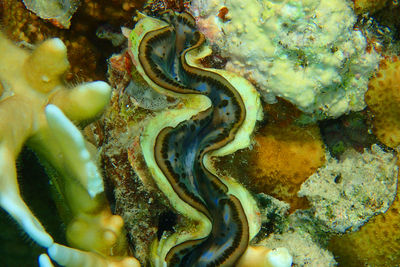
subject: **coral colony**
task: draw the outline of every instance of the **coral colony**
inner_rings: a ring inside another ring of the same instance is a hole
[[[41,267],[62,266],[130,267],[145,266],[230,266],[245,267],[336,266],[339,262],[345,266],[397,266],[400,262],[399,199],[396,195],[398,176],[397,154],[400,146],[399,96],[400,64],[395,52],[376,48],[380,45],[373,28],[355,27],[357,16],[380,11],[390,4],[386,1],[309,0],[285,1],[193,0],[174,5],[168,1],[151,1],[142,12],[135,13],[133,29],[123,28],[120,34],[101,28],[101,35],[116,45],[125,45],[121,53],[113,55],[108,62],[108,83],[99,81],[67,85],[64,76],[70,65],[65,44],[59,38],[50,38],[38,44],[15,44],[0,31],[0,205],[33,241],[47,250],[37,258]],[[57,243],[24,201],[17,178],[17,158],[25,145],[34,152],[49,175],[68,244]],[[71,30],[71,18],[87,1],[31,1],[22,1],[28,10],[64,31]],[[88,141],[90,133],[102,142]]]
[[[356,18],[348,2],[344,0],[288,1],[233,1],[203,0],[193,0],[191,8],[195,15],[199,16],[198,21],[199,28],[204,30],[206,37],[221,48],[222,54],[230,59],[227,68],[243,75],[254,82],[261,88],[260,93],[267,102],[273,103],[276,96],[284,98],[295,104],[300,109],[313,114],[318,117],[333,116],[337,117],[350,111],[363,109],[365,105],[362,97],[367,89],[368,78],[377,66],[380,56],[372,50],[371,54],[366,52],[367,41],[360,31],[353,28]],[[229,11],[223,20],[218,17],[220,6],[225,6]],[[242,17],[249,17],[249,20],[243,20]]]
[[[104,264],[105,259],[99,258],[96,254],[71,250],[55,243],[21,198],[18,187],[15,159],[25,143],[30,147],[47,163],[59,173],[61,179],[58,183],[59,189],[71,214],[67,224],[67,240],[76,247],[97,252],[104,255],[125,254],[126,243],[122,236],[123,221],[118,215],[112,215],[103,191],[103,180],[81,133],[72,122],[91,119],[101,113],[109,99],[111,91],[109,85],[103,82],[95,82],[82,84],[70,89],[63,84],[62,77],[69,65],[64,44],[58,39],[50,39],[42,43],[31,53],[15,46],[0,33],[0,50],[2,54],[0,65],[0,79],[2,87],[0,107],[1,117],[0,153],[1,163],[0,167],[1,183],[0,204],[21,226],[28,235],[41,246],[48,248],[52,258],[64,265],[80,266],[85,265],[85,261],[76,258],[85,257],[87,262],[98,262]],[[135,266],[135,260],[128,259],[126,265],[120,266]],[[47,261],[46,256],[41,256],[41,262]]]

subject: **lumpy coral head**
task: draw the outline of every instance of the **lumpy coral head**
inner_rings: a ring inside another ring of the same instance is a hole
[[[374,51],[366,52],[367,43],[362,33],[354,28],[356,17],[347,0],[338,0],[259,1],[253,0],[249,1],[193,0],[190,7],[196,16],[198,27],[212,43],[216,44],[220,49],[222,56],[229,58],[227,69],[241,74],[255,83],[265,101],[274,104],[276,96],[287,100],[294,104],[301,110],[318,118],[335,117],[354,111],[362,110],[365,106],[363,99],[369,78],[377,65],[380,56]]]

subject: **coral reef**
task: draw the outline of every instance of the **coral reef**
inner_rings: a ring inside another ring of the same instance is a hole
[[[257,192],[264,192],[289,203],[292,211],[306,206],[303,200],[296,196],[301,184],[320,167],[325,163],[325,150],[320,136],[318,127],[314,125],[304,127],[292,125],[282,128],[273,123],[270,123],[258,131],[254,138],[256,143],[253,148],[252,155],[250,175],[249,183],[253,184],[254,187]]]
[[[353,29],[356,18],[349,4],[345,0],[297,1],[249,1],[245,3],[241,1],[232,1],[228,3],[224,1],[211,0],[207,1],[193,1],[191,8],[197,18],[197,23],[200,29],[212,43],[218,45],[222,54],[230,59],[226,68],[243,74],[257,85],[260,92],[265,100],[270,103],[275,101],[275,96],[279,96],[295,104],[298,108],[319,118],[329,116],[337,117],[350,111],[357,111],[366,107],[363,99],[369,77],[377,66],[379,57],[373,50],[366,52],[367,43],[361,32]],[[222,8],[227,8],[227,12],[223,20],[217,16]]]
[[[288,231],[282,234],[273,234],[261,244],[268,247],[287,247],[291,255],[293,255],[293,262],[294,266],[314,267],[323,266],[336,266],[336,262],[332,254],[327,250],[321,248],[319,244],[315,243],[313,240],[313,236],[306,232],[297,229],[290,231]]]
[[[388,29],[384,34],[390,37],[390,45],[394,48],[389,50],[390,52],[394,52],[394,54],[398,54],[400,50],[399,51],[400,46],[399,41],[399,37],[398,39],[400,28],[400,17],[396,15],[400,10],[400,6],[397,0],[387,1],[386,6],[378,11],[372,15],[374,20],[376,20],[379,24]],[[379,30],[376,34],[380,34]],[[391,55],[393,54],[389,53]]]
[[[143,263],[149,262],[151,241],[162,235],[162,231],[172,231],[163,225],[164,213],[172,209],[162,197],[149,174],[149,179],[143,181],[136,175],[146,168],[138,141],[142,129],[148,118],[154,115],[152,110],[159,109],[158,102],[152,104],[150,109],[142,109],[129,87],[133,85],[135,90],[153,90],[148,87],[137,73],[132,76],[131,72],[130,59],[127,53],[120,55],[115,55],[110,59],[109,76],[110,85],[114,88],[109,106],[106,110],[100,124],[93,125],[94,139],[96,144],[101,147],[104,168],[108,183],[106,184],[113,193],[115,212],[121,215],[124,220],[127,231],[130,237],[130,243],[134,249],[133,254]]]
[[[371,110],[374,116],[373,119],[374,133],[381,142],[390,147],[395,148],[400,145],[400,66],[400,62],[397,57],[389,57],[381,61],[379,69],[370,81],[368,90],[365,96],[365,100],[368,106]]]
[[[62,209],[67,227],[67,240],[77,247],[97,252],[105,256],[118,255],[123,256],[127,255],[126,241],[123,234],[123,220],[118,216],[112,215],[103,191],[103,180],[91,155],[91,147],[85,142],[81,133],[71,121],[80,122],[90,120],[99,115],[108,101],[110,94],[110,88],[105,82],[97,82],[82,84],[70,89],[63,83],[62,77],[69,65],[66,54],[66,48],[60,39],[50,39],[37,46],[31,53],[15,46],[0,32],[0,49],[2,56],[0,60],[0,80],[3,90],[0,100],[0,160],[0,204],[21,226],[33,240],[50,251],[56,244],[27,206],[20,195],[16,174],[15,160],[25,143],[34,150],[48,168],[56,171],[53,180],[56,192],[63,198]],[[61,256],[53,251],[50,255],[55,258]]]
[[[0,36],[0,205],[34,242],[29,261],[39,256],[40,267],[65,266],[119,266],[124,267],[179,265],[200,265],[204,262],[238,267],[315,266],[396,266],[400,263],[399,194],[395,199],[398,171],[396,158],[400,148],[399,113],[399,60],[400,43],[398,37],[400,22],[398,1],[370,0],[344,0],[227,1],[215,0],[129,0],[50,0],[2,0],[0,4],[2,31]],[[3,261],[5,265],[31,266],[9,230],[9,216],[2,211],[0,224],[8,224],[0,236],[2,255],[19,259]],[[379,53],[384,57],[375,75],[368,81],[382,57]],[[87,82],[107,78],[113,89],[104,82]],[[195,19],[184,10],[192,10]],[[266,103],[259,101],[258,92]]]
[[[303,211],[297,211],[286,218],[281,204],[269,197],[258,199],[261,208],[263,215],[263,226],[267,231],[261,231],[266,235],[257,237],[261,241],[257,243],[269,247],[286,247],[293,258],[293,266],[336,266],[338,261],[341,266],[362,266],[366,265],[379,266],[395,266],[399,263],[398,242],[399,231],[397,225],[399,223],[398,206],[399,201],[397,197],[387,212],[396,191],[398,168],[396,164],[396,158],[392,152],[384,152],[378,145],[373,145],[370,150],[366,150],[362,154],[350,149],[343,154],[339,163],[336,159],[329,158],[326,166],[320,169],[303,184],[299,194],[307,193],[313,208]],[[335,237],[334,233],[343,232],[350,229],[355,232]],[[327,250],[329,241],[329,248],[333,254]]]
[[[351,149],[346,151],[342,156],[340,162],[333,158],[329,158],[327,164],[310,177],[302,186],[298,194],[301,196],[306,196],[310,202],[316,219],[321,221],[320,223],[324,225],[331,231],[339,233],[343,233],[347,231],[355,231],[373,216],[386,212],[396,196],[398,168],[396,164],[397,159],[392,153],[383,151],[378,145],[373,145],[370,150],[365,149],[364,153],[361,154]]]
[[[68,49],[68,59],[72,67],[67,71],[66,76],[67,80],[72,81],[76,79],[77,74],[80,80],[89,81],[104,78],[95,70],[98,68],[97,63],[99,58],[89,40],[86,35],[81,34],[73,36],[70,33],[42,20],[37,16],[26,9],[22,1],[11,0],[3,1],[3,9],[6,10],[2,18],[3,31],[15,42],[20,42],[27,45],[42,42],[48,37],[53,36],[62,39]]]

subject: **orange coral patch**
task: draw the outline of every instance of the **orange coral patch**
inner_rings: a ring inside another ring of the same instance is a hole
[[[382,61],[380,65],[380,68],[373,78],[369,81],[369,88],[365,96],[365,99],[374,116],[373,122],[375,134],[381,142],[390,147],[394,148],[400,145],[400,63],[395,56],[395,58],[387,58]]]
[[[290,125],[283,128],[276,124],[272,123],[261,129],[255,137],[257,144],[254,149],[253,156],[254,167],[251,172],[252,183],[256,186],[259,191],[269,194],[279,199],[286,201],[291,205],[291,211],[300,208],[304,208],[308,205],[305,199],[297,197],[297,193],[302,183],[320,167],[325,163],[325,152],[324,145],[320,136],[319,128],[315,125],[304,127],[294,125]]]

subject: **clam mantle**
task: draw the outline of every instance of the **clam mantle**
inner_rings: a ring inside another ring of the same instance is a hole
[[[223,70],[206,68],[199,63],[201,59],[211,54],[211,49],[204,44],[204,36],[196,30],[193,17],[186,13],[176,13],[168,11],[161,13],[161,20],[139,14],[137,23],[129,38],[132,61],[139,73],[152,88],[162,94],[179,99],[180,103],[173,109],[169,109],[159,112],[147,123],[140,139],[140,144],[146,164],[157,185],[178,212],[196,222],[194,229],[179,229],[173,234],[154,242],[152,249],[152,265],[157,266],[167,265],[172,266],[201,266],[209,264],[213,266],[230,266],[243,263],[239,259],[243,254],[254,253],[254,249],[247,249],[250,240],[258,233],[260,226],[259,212],[255,201],[246,189],[229,177],[218,177],[212,163],[212,158],[229,154],[250,144],[250,137],[261,109],[259,95],[253,86],[246,80],[232,73]],[[260,253],[265,256],[258,264],[263,264],[269,253]],[[263,252],[268,252],[268,248],[261,248]]]

